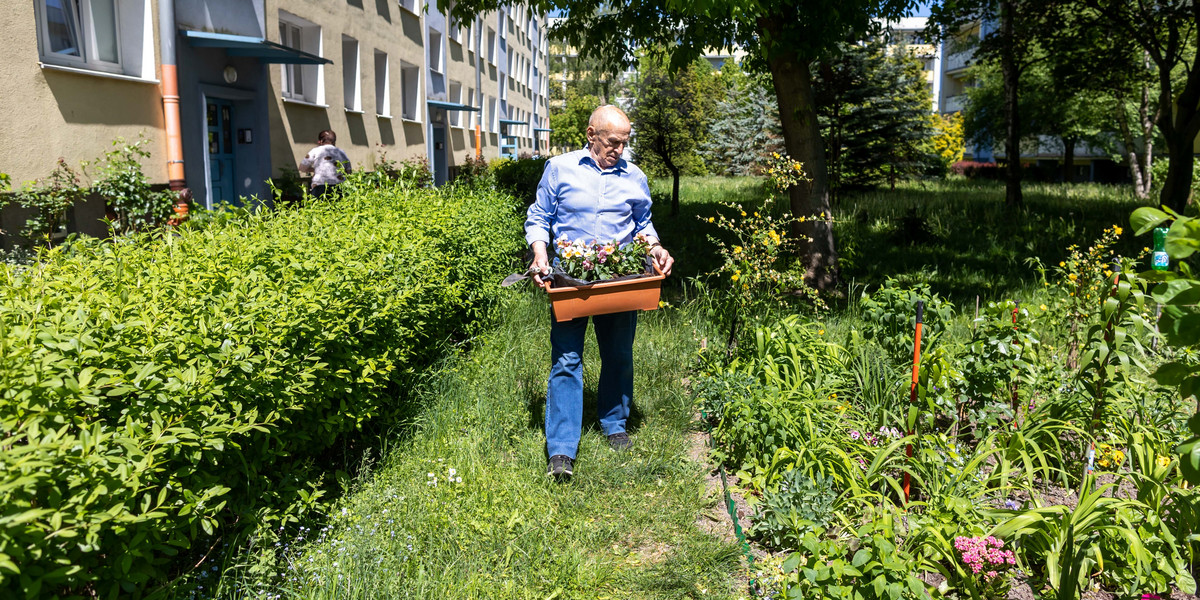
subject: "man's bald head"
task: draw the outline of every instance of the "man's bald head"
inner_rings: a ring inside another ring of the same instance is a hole
[[[611,105],[604,105],[594,110],[590,118],[586,133],[589,144],[589,152],[596,163],[601,169],[607,169],[617,164],[628,141],[631,133],[631,124],[626,114],[618,107]]]
[[[594,132],[599,132],[622,131],[630,128],[630,121],[625,112],[615,105],[603,105],[594,110],[589,119],[588,125]]]

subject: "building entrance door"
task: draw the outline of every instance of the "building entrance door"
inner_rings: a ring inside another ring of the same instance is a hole
[[[432,129],[433,155],[434,159],[433,172],[435,181],[435,185],[442,185],[446,183],[448,179],[448,153],[446,147],[446,127],[442,124],[433,124]]]
[[[237,199],[234,194],[235,141],[233,134],[233,106],[231,102],[210,98],[206,103],[206,113],[209,168],[209,186],[211,202],[214,207],[221,202],[235,203]]]

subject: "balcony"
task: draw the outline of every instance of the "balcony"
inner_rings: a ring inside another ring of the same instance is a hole
[[[967,94],[957,94],[959,95],[949,96],[945,98],[943,106],[939,107],[941,113],[952,113],[961,111],[964,109],[967,98]]]
[[[973,57],[973,52],[969,50],[967,51],[962,51],[950,54],[944,58],[943,69],[944,73],[950,73],[971,66]]]

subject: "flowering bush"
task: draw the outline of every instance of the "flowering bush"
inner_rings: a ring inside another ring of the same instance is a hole
[[[568,276],[589,281],[603,280],[643,273],[646,267],[646,259],[650,246],[648,239],[642,234],[638,234],[632,242],[622,245],[615,241],[603,243],[593,241],[589,243],[582,240],[569,241],[564,235],[556,240],[557,255],[561,267]]]
[[[954,547],[960,554],[960,558],[965,566],[970,570],[972,574],[980,578],[980,583],[989,584],[1001,578],[1001,574],[1006,571],[1008,567],[1016,564],[1015,554],[1009,550],[1003,550],[1004,541],[993,536],[979,537],[965,537],[961,536],[955,538]]]

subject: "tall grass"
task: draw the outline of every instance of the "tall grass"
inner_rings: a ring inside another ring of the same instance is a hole
[[[354,598],[628,598],[733,597],[739,553],[735,547],[696,528],[697,515],[717,507],[703,485],[703,466],[688,459],[692,402],[680,382],[706,325],[690,311],[667,309],[641,314],[636,349],[635,407],[629,425],[635,445],[630,453],[613,453],[598,426],[594,405],[600,358],[590,342],[585,357],[585,429],[572,482],[560,485],[547,478],[543,420],[545,380],[549,365],[549,308],[541,292],[515,292],[506,299],[496,329],[476,341],[470,353],[451,359],[421,394],[430,401],[411,436],[399,442],[336,506],[325,525],[296,531],[281,539],[278,555],[284,559],[270,576],[255,575],[248,566],[229,569],[217,597]]]

